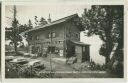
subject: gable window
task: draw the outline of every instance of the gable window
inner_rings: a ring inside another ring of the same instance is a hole
[[[51,38],[52,37],[53,38],[57,37],[56,36],[55,32],[52,32],[48,34],[48,37]]]

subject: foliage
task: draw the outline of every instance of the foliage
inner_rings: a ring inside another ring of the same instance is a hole
[[[90,10],[85,9],[83,14],[82,17],[83,25],[85,28],[87,33],[85,33],[89,36],[95,35],[99,35],[100,39],[105,43],[101,46],[100,50],[100,54],[106,57],[106,62],[107,64],[110,60],[110,55],[115,44],[116,43],[118,43],[119,47],[121,48],[119,49],[123,48],[123,6],[121,5],[116,6],[112,5],[107,6],[105,5],[93,5]]]
[[[33,27],[33,25],[30,19],[29,18],[28,25],[28,29],[32,29]]]
[[[6,31],[5,32],[6,35],[5,36],[7,40],[11,40],[10,45],[14,45],[15,42],[17,48],[18,44],[19,46],[19,42],[22,43],[23,46],[22,40],[22,36],[20,34],[25,31],[33,28],[33,26],[30,19],[28,22],[28,24],[26,24],[22,25],[18,23],[18,19],[17,22],[13,22],[13,26],[9,28],[5,28]],[[14,26],[16,27],[13,27]]]
[[[39,25],[43,25],[47,24],[47,22],[42,16],[39,22]]]
[[[21,66],[17,64],[13,64],[9,62],[6,61],[5,64],[5,77],[8,78],[15,78],[21,76],[18,74],[20,74],[19,70],[21,69]]]
[[[34,22],[37,27],[38,24],[38,17],[36,15],[34,18],[35,22]]]
[[[53,78],[55,75],[55,71],[53,72],[41,72],[37,75],[39,79],[40,78]]]
[[[18,64],[14,64],[6,61],[5,64],[5,77],[8,78],[47,78],[52,77],[50,78],[54,77],[55,71],[47,72],[40,72],[40,69],[36,68],[32,66],[25,66]]]
[[[32,24],[30,19],[27,27],[26,23],[25,25],[20,25],[20,24],[16,17],[17,16],[17,12],[15,4],[14,7],[13,12],[14,10],[13,16],[14,16],[12,20],[12,26],[8,28],[7,27],[5,28],[6,32],[5,30],[6,37],[5,35],[6,39],[7,40],[11,40],[11,44],[14,45],[15,52],[17,53],[17,47],[20,41],[21,43],[22,39],[22,38],[20,34],[22,32],[32,28]]]
[[[91,62],[90,65],[90,67],[91,65],[90,70],[97,70],[104,71],[105,69],[105,64],[101,65],[94,63],[96,62]]]

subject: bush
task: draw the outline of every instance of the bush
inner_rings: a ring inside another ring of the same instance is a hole
[[[104,64],[102,65],[96,64],[93,62],[91,62],[90,65],[91,66],[90,69],[93,70],[99,70],[104,71],[105,69],[105,65]]]
[[[120,77],[123,77],[123,72],[124,74],[123,67],[123,63],[118,61],[115,61],[113,64],[111,69],[110,72]]]
[[[42,72],[38,73],[37,77],[40,78],[53,78],[55,75],[55,71],[50,71],[52,72]]]
[[[5,77],[8,78],[16,78],[20,77],[19,72],[19,71],[21,68],[21,66],[16,64],[13,64],[9,62],[5,62]]]
[[[53,78],[55,74],[55,71],[47,72],[40,72],[40,69],[36,68],[32,66],[28,67],[29,66],[23,66],[18,64],[14,64],[9,62],[6,62],[5,67],[5,77],[8,78]]]

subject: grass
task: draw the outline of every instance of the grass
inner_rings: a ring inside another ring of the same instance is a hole
[[[114,75],[107,73],[55,73],[55,77],[62,78],[119,78],[115,75]]]
[[[81,72],[75,73],[71,73],[74,71],[75,71],[71,66],[64,63],[65,62],[54,61],[53,59],[52,64],[53,70],[55,70],[55,72],[54,72],[52,77],[50,77],[49,73],[43,74],[41,74],[45,76],[36,76],[35,74],[34,78],[120,78],[116,75],[113,75],[113,74],[106,72],[102,73],[96,72],[98,71],[94,72],[95,71],[90,72],[90,70],[86,71],[86,73],[79,73]],[[7,71],[7,67],[8,67],[6,63],[5,67],[6,66],[5,70],[6,70],[5,74],[6,76],[4,77],[9,78],[21,78],[19,77],[24,78],[26,78],[25,74],[24,77],[19,76],[17,72],[17,71],[12,70],[9,72]],[[46,69],[49,71],[50,71],[50,66],[49,59],[48,58],[44,58],[38,57],[40,58],[35,58],[41,60],[43,64],[47,67],[46,68],[45,70],[43,70],[45,73]],[[72,72],[70,73],[57,73],[60,72],[66,72],[64,71]],[[30,78],[33,78],[31,75]],[[11,55],[10,53],[9,55]],[[16,57],[18,57],[17,55]],[[19,57],[21,57],[20,55]]]

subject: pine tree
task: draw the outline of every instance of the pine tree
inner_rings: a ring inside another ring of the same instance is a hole
[[[32,29],[33,27],[31,20],[29,18],[28,25],[28,29]]]
[[[44,25],[48,23],[46,20],[46,18],[45,20],[42,16],[39,22],[39,25]]]

